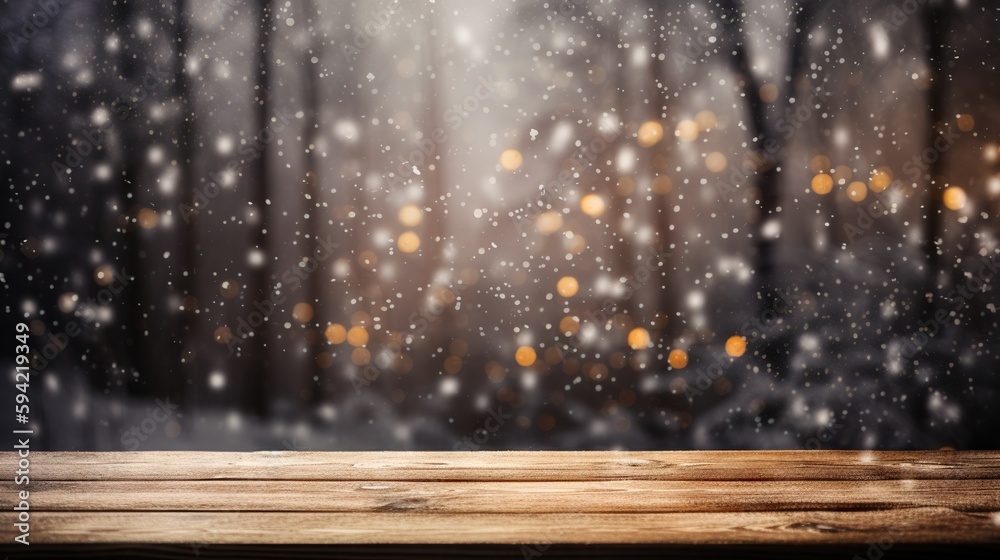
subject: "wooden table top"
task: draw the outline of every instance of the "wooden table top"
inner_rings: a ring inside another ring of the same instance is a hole
[[[956,451],[903,452],[785,451],[687,451],[651,452],[31,452],[30,475],[31,543],[274,544],[468,544],[537,545],[540,551],[552,544],[796,545],[857,544],[863,558],[865,547],[877,542],[983,544],[1000,543],[1000,452]],[[13,542],[17,489],[11,476],[3,476],[0,533],[5,543]],[[16,455],[0,452],[0,470],[11,475],[16,469]]]

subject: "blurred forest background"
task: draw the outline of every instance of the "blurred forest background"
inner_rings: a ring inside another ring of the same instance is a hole
[[[0,6],[0,161],[4,198],[0,251],[4,314],[3,363],[13,372],[14,323],[26,322],[33,333],[32,426],[47,449],[567,449],[996,447],[998,353],[995,276],[1000,173],[997,46],[1000,7],[958,0],[854,1],[417,2],[288,0],[136,1],[6,0]]]

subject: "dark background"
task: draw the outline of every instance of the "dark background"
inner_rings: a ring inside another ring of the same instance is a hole
[[[30,325],[34,364],[30,393],[37,444],[49,449],[385,449],[996,448],[996,296],[992,288],[998,210],[997,9],[970,2],[456,2],[180,2],[2,2],[0,170],[4,190],[0,246],[4,315],[3,364],[13,366],[15,322]],[[361,327],[369,338],[362,351],[324,336],[331,324]],[[847,196],[852,181],[877,186],[884,176],[892,185],[857,202]],[[731,360],[722,349],[731,334],[747,336],[748,352]],[[607,206],[596,218],[581,212],[581,197],[598,194]],[[826,196],[809,190],[817,173],[829,173],[837,183]],[[570,274],[581,286],[576,297],[560,297],[555,282]],[[959,210],[946,207],[944,191],[959,185],[968,199]],[[627,334],[639,326],[651,334],[648,348],[630,349]],[[691,363],[679,371],[666,364],[671,349],[687,350]],[[527,368],[514,361],[518,346],[534,347],[539,359]],[[422,222],[406,226],[397,216],[407,204],[421,208]],[[523,164],[511,171],[498,163],[504,150],[519,150]],[[407,230],[420,238],[419,251],[402,253],[398,239]],[[649,121],[661,125],[664,138],[645,146]],[[578,337],[559,332],[565,317],[580,328]],[[13,400],[13,374],[3,401]]]

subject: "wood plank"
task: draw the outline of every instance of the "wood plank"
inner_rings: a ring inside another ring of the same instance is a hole
[[[605,513],[730,512],[816,510],[841,511],[925,507],[945,507],[964,512],[1000,512],[1000,480],[800,481],[655,481],[457,482],[368,481],[364,482],[298,481],[253,481],[36,481],[31,484],[31,506],[33,511],[269,511],[463,513]],[[9,510],[14,506],[17,487],[9,480],[1,485],[0,509]]]
[[[883,541],[918,543],[923,542],[1000,543],[1000,518],[995,514],[967,514],[944,508],[914,508],[884,511],[830,512],[783,512],[620,514],[474,514],[344,513],[136,512],[109,512],[96,515],[91,512],[42,512],[32,517],[32,536],[35,543],[114,543],[319,544],[483,543],[508,544],[557,542],[583,544],[627,543],[724,544],[868,543]],[[0,513],[0,539],[9,543],[14,536],[13,513]]]
[[[642,452],[263,452],[249,453],[156,451],[152,452],[32,452],[31,480],[209,480],[214,479],[370,481],[409,480],[413,481],[650,480],[830,480],[955,479],[1000,478],[1000,453],[975,451],[683,451]],[[0,452],[0,470],[13,472],[16,459],[15,453]]]
[[[106,453],[38,452],[31,454],[32,541],[36,543],[273,545],[510,544],[520,543],[718,545],[781,545],[864,544],[891,538],[894,542],[1000,544],[1000,452],[790,452],[684,452],[276,453],[196,453],[174,452]],[[10,480],[0,482],[0,535],[10,543],[15,535],[13,507],[16,488]],[[13,470],[14,454],[3,453],[0,462]]]
[[[395,560],[416,558],[438,560],[549,560],[558,559],[635,560],[696,559],[729,560],[848,560],[855,557],[868,558],[868,544],[847,543],[815,545],[687,545],[653,544],[628,545],[606,544],[600,546],[555,544],[547,548],[543,545],[416,545],[412,544],[372,545],[219,544],[34,544],[30,556],[10,545],[0,545],[0,554],[12,554],[11,558],[42,558],[46,560],[89,558],[99,560],[144,558],[162,560],[222,559],[261,560]],[[992,560],[996,557],[996,548],[986,544],[973,545],[949,543],[894,543],[887,552],[879,555],[877,550],[871,558],[931,560],[966,558],[982,558]]]

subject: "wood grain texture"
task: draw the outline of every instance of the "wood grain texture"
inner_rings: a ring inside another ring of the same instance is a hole
[[[128,511],[262,511],[497,513],[651,513],[824,510],[837,511],[924,507],[946,507],[969,512],[1000,511],[1000,480],[815,481],[710,482],[674,481],[438,482],[381,481],[369,482],[293,481],[254,481],[206,481],[72,482],[45,481],[32,483],[32,507],[39,511],[123,510]],[[13,491],[0,492],[0,509],[9,510],[16,503]]]
[[[1000,452],[950,452],[720,451],[716,452],[281,452],[241,453],[159,452],[105,453],[39,452],[31,453],[31,535],[33,543],[274,545],[465,544],[515,545],[523,543],[668,545],[866,545],[886,538],[898,543],[1000,544]],[[16,488],[10,479],[0,482],[0,539],[12,542]],[[15,471],[15,454],[1,453],[0,468]]]
[[[270,451],[247,453],[154,451],[150,452],[33,452],[32,478],[36,480],[195,480],[220,479],[315,480],[395,480],[428,481],[495,480],[499,481],[560,480],[876,480],[899,479],[1000,479],[1000,453],[979,451],[767,451],[563,452],[310,452]],[[0,453],[0,467],[11,473],[17,460],[13,453]]]
[[[640,514],[488,514],[388,513],[370,512],[365,514],[310,512],[285,513],[209,512],[108,512],[97,515],[92,512],[41,512],[34,521],[33,532],[49,543],[117,543],[121,542],[255,544],[386,544],[557,543],[602,544],[624,543],[731,544],[862,543],[891,539],[895,542],[959,542],[971,543],[1000,542],[997,524],[990,514],[968,514],[945,508],[914,508],[895,510],[836,512],[801,511],[790,514],[775,512],[689,513]],[[12,520],[12,513],[2,515],[5,524]]]
[[[86,558],[98,560],[122,559],[179,560],[205,559],[274,560],[396,560],[412,558],[470,560],[580,560],[585,559],[604,560],[637,559],[652,560],[676,559],[747,560],[848,560],[856,557],[867,559],[868,546],[847,543],[812,545],[685,545],[651,544],[634,545],[608,544],[598,546],[590,545],[555,544],[542,551],[530,545],[427,545],[405,544],[352,545],[226,544],[199,545],[183,544],[37,544],[31,546],[32,557],[48,560],[71,558]],[[997,550],[988,544],[920,543],[896,543],[880,557],[884,560],[936,560],[962,558],[980,558],[995,560]],[[0,545],[0,554],[10,554],[10,559],[25,558],[24,548]]]

